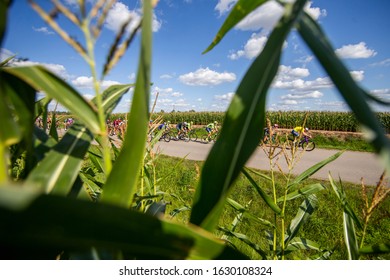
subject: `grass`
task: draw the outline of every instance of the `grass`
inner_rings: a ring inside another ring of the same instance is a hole
[[[316,147],[324,149],[344,149],[352,151],[370,152],[374,152],[374,148],[366,141],[360,136],[348,135],[344,137],[340,137],[339,135],[330,135],[318,134],[312,138],[316,144]]]
[[[157,164],[157,177],[162,179],[159,183],[159,190],[165,193],[164,200],[169,202],[166,215],[179,222],[186,224],[188,220],[193,196],[199,176],[199,171],[203,163],[189,160],[185,160],[172,171],[172,167],[178,162],[176,158],[160,155]],[[310,221],[301,230],[299,236],[316,242],[322,248],[333,252],[330,259],[341,260],[348,258],[343,239],[343,224],[342,209],[328,181],[313,180],[309,179],[304,184],[322,183],[327,189],[317,194],[319,204]],[[230,197],[242,205],[249,205],[249,211],[257,217],[272,221],[273,213],[263,202],[244,176],[239,176],[231,193]],[[367,230],[366,244],[381,243],[389,243],[390,235],[388,228],[390,228],[390,200],[388,196],[373,215]],[[264,249],[268,249],[265,234],[267,227],[248,219],[243,219],[236,227],[235,232],[243,234],[253,243],[257,244]],[[348,201],[361,220],[363,216],[361,209],[365,208],[361,192],[361,186],[347,183],[343,184]],[[220,219],[219,226],[226,228],[230,228],[237,214],[230,206],[226,205],[224,212]],[[236,238],[230,238],[233,245],[254,259],[258,259],[259,255],[249,246]],[[288,222],[294,217],[302,199],[287,201],[288,204],[285,215]],[[311,259],[317,257],[317,252],[311,251],[300,251],[287,256],[291,259]],[[390,254],[377,256],[363,256],[362,259],[390,259]],[[285,179],[277,173],[276,183],[280,191]],[[271,194],[271,185],[266,183],[258,183],[266,190]],[[224,234],[218,230],[214,233],[220,237]],[[361,232],[357,230],[358,240],[361,236]],[[269,176],[265,170],[261,172]],[[256,180],[261,182],[259,178],[255,176]],[[370,187],[370,193],[375,189]]]

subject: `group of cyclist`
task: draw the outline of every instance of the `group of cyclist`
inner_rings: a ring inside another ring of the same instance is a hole
[[[310,138],[312,137],[310,133],[309,132],[309,128],[300,126],[295,126],[291,131],[292,136],[295,138],[302,137],[306,137]],[[275,124],[269,127],[265,127],[264,130],[264,135],[263,142],[267,142],[270,139],[274,139],[276,134],[277,134],[279,126],[276,122]]]
[[[194,127],[194,125],[192,121],[190,122],[185,121],[177,123],[175,127],[177,132],[176,134],[176,138],[179,138],[180,134],[184,133],[188,134]],[[208,124],[204,127],[209,137],[213,134],[217,133],[219,129],[218,125],[218,121],[215,121]],[[165,122],[161,123],[155,128],[158,130],[169,130],[173,128],[171,125],[170,121]],[[150,126],[153,126],[152,125],[152,121],[150,121]],[[151,131],[151,127],[149,128]]]
[[[115,135],[122,135],[122,137],[125,133],[126,125],[126,121],[119,117],[119,118],[112,120],[107,119],[106,124],[108,132],[108,133],[110,136]]]

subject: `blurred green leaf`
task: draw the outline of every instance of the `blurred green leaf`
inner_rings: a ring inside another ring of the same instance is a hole
[[[124,259],[224,259],[235,258],[240,259],[245,258],[242,254],[226,246],[220,241],[215,239],[212,234],[205,231],[200,228],[184,226],[158,219],[152,216],[109,205],[62,197],[42,195],[35,200],[36,194],[31,194],[31,198],[26,198],[23,203],[23,208],[15,206],[20,203],[14,199],[20,195],[14,192],[28,194],[13,186],[0,188],[0,198],[5,196],[13,199],[13,206],[9,208],[10,200],[4,202],[0,199],[0,218],[2,225],[0,232],[0,245],[2,249],[0,255],[1,259],[55,259],[62,251],[75,252],[88,251],[93,247],[103,250],[120,250]],[[26,201],[33,199],[32,203],[26,205]],[[7,195],[10,191],[13,195]]]
[[[93,136],[86,126],[76,123],[74,123],[68,130],[59,143],[47,153],[45,158],[31,173],[27,179],[27,183],[35,185],[45,189],[47,193],[59,194],[64,195],[68,195],[77,177],[86,154],[93,139]],[[127,92],[131,85],[116,85],[108,88],[103,94],[103,107],[106,113],[111,112],[118,103],[123,94]],[[98,159],[91,154],[90,159],[98,166]],[[94,98],[91,102],[96,102]]]
[[[367,245],[359,249],[359,254],[379,254],[390,253],[390,244],[373,244],[371,245]]]
[[[10,0],[0,0],[0,49],[2,46],[2,44],[5,32],[6,32],[7,21],[7,17],[8,7],[10,6],[11,2]]]
[[[237,24],[249,14],[257,8],[270,0],[253,0],[249,1],[245,0],[239,0],[233,8],[218,32],[213,41],[209,46],[202,54],[206,53],[215,47],[222,39],[226,34],[229,31]]]
[[[92,134],[83,126],[75,123],[70,127],[68,131],[57,145],[47,154],[45,158],[30,174],[26,181],[27,184],[36,185],[42,188],[44,188],[46,193],[50,193],[62,195],[67,195],[69,192],[80,170],[83,159],[93,138]]]
[[[16,76],[27,83],[38,91],[44,91],[49,96],[56,100],[71,111],[73,114],[77,115],[81,122],[82,122],[94,133],[99,133],[100,131],[97,112],[95,107],[63,80],[52,73],[42,66],[30,66],[26,67],[12,67],[2,68],[2,70],[12,75]]]
[[[336,55],[332,46],[324,33],[318,23],[305,13],[298,22],[297,26],[299,33],[321,64],[324,69],[328,74],[339,91],[355,115],[361,125],[367,139],[374,147],[376,151],[380,156],[389,174],[390,172],[390,140],[386,135],[379,121],[374,113],[369,106],[367,101],[367,97],[364,90],[360,88],[358,84],[354,80],[348,70]]]
[[[113,168],[107,179],[101,199],[102,202],[128,207],[131,205],[133,197],[137,189],[138,178],[142,167],[145,149],[149,118],[149,101],[151,61],[152,31],[151,27],[152,15],[152,9],[150,1],[144,1],[142,26],[141,45],[140,59],[131,108],[130,116],[129,116],[125,138],[122,144],[122,149],[114,164]]]
[[[195,194],[194,203],[191,214],[190,222],[212,231],[216,225],[225,204],[225,200],[232,184],[255,149],[262,137],[265,120],[265,109],[267,92],[278,70],[282,48],[285,40],[307,1],[299,0],[294,3],[286,4],[285,13],[272,32],[262,52],[252,64],[242,80],[233,98],[226,114],[218,141],[214,144],[203,167],[199,185]]]

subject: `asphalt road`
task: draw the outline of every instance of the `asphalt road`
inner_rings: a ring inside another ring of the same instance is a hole
[[[325,166],[312,176],[312,178],[323,179],[327,180],[329,172],[337,182],[339,177],[342,181],[360,184],[362,176],[366,185],[376,185],[383,171],[383,168],[379,161],[379,157],[372,153],[362,152],[345,151],[339,158]],[[198,142],[171,141],[168,143],[160,141],[155,147],[160,152],[166,155],[193,160],[204,161],[213,145],[214,144],[205,144]],[[335,150],[316,149],[314,151],[303,153],[299,161],[295,166],[292,173],[298,175],[310,167],[338,152]],[[264,151],[259,146],[245,165],[260,170],[270,170],[270,163]],[[287,173],[287,164],[282,154],[277,161],[283,171]]]

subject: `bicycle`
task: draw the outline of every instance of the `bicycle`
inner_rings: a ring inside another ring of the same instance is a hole
[[[213,133],[209,136],[210,135],[204,135],[202,138],[202,142],[205,143],[216,142],[216,141],[218,137],[218,132],[211,132]]]
[[[259,144],[261,146],[265,145],[270,146],[277,147],[279,146],[279,142],[278,142],[276,133],[273,134],[271,138],[270,137],[269,133],[265,133],[265,134],[262,140]]]
[[[189,142],[190,140],[190,138],[187,131],[183,130],[181,131],[176,135],[171,135],[171,138],[175,141],[182,140],[186,142]]]
[[[289,142],[287,146],[289,147],[293,147],[294,144],[296,146],[294,147],[299,147],[306,151],[311,151],[315,149],[315,143],[311,138],[311,137],[304,135],[298,142],[296,137],[293,138],[291,137],[288,138],[288,142]]]

